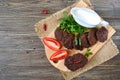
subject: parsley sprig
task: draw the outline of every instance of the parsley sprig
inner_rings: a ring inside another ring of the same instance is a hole
[[[88,32],[90,29],[88,28],[86,28],[82,26],[75,22],[75,21],[72,15],[68,15],[68,13],[64,12],[63,15],[63,17],[59,19],[60,23],[59,28],[64,30],[68,32],[69,33],[76,34],[74,35],[81,34]]]
[[[88,57],[93,54],[91,51],[91,49],[87,48],[87,50],[85,54],[86,57]]]

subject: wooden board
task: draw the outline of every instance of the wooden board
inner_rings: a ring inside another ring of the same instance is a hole
[[[70,12],[71,8],[76,6],[79,7],[83,7],[90,8],[89,5],[88,5],[81,0],[79,3],[75,4],[73,4],[73,5],[66,8],[54,14],[46,19],[40,21],[35,25],[36,27],[35,29],[38,35],[41,39],[42,41],[42,37],[43,38],[47,36],[55,38],[54,37],[54,32],[55,28],[59,25],[59,22],[57,21],[61,16],[64,11],[69,12]],[[103,45],[105,45],[106,42],[110,39],[115,32],[115,31],[110,25],[106,27],[108,30],[108,40],[107,39],[104,43],[98,42],[93,46],[91,47],[90,48],[93,53],[92,55],[88,57],[89,62],[90,60],[97,52],[97,51],[101,49]],[[68,70],[67,68],[64,64],[64,59],[59,61],[57,62],[59,63],[55,63],[49,60],[50,56],[55,52],[49,49],[50,48],[45,47],[45,49],[46,55],[51,64],[57,68],[62,71],[70,72],[69,68]],[[81,50],[83,51],[76,50],[72,49],[74,50],[70,50],[70,55],[72,55],[79,52],[85,54],[86,50],[87,49]],[[43,28],[40,27],[44,25],[42,24],[47,24],[48,28],[47,31],[44,31]],[[64,50],[64,47],[63,48]]]

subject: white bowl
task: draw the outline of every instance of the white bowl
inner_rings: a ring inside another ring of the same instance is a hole
[[[107,26],[109,23],[101,19],[99,15],[93,10],[86,8],[81,8],[75,7],[73,8],[72,8],[70,12],[72,15],[75,21],[79,24],[83,26],[88,28],[92,28],[98,26],[99,25],[103,26]]]

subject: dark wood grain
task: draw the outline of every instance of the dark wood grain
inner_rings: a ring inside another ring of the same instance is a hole
[[[38,21],[44,18],[49,16],[54,13],[78,1],[79,0],[0,0],[0,80],[63,80],[63,78],[57,69],[54,68],[48,61],[45,55],[44,48],[44,47],[34,31],[34,24]],[[120,50],[120,4],[120,0],[91,0],[92,3],[95,8],[95,9],[105,20],[109,21],[112,26],[117,30],[116,34],[112,37],[114,41]],[[117,55],[117,56],[110,60],[96,67],[73,79],[74,80],[120,80],[120,75],[119,77],[120,71],[120,55]],[[50,10],[50,13],[45,15],[46,14],[41,14],[42,9],[46,9]]]

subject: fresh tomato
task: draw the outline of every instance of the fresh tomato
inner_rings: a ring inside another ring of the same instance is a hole
[[[59,43],[56,39],[52,38],[46,37],[43,39],[44,44],[49,48],[56,51],[57,49],[58,51],[61,47],[60,41]]]
[[[64,59],[68,56],[69,52],[68,54],[68,50],[59,50],[53,54],[52,55],[50,58],[50,60],[55,61],[59,60]]]

